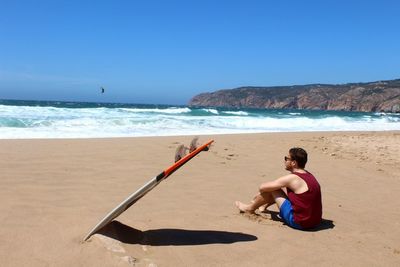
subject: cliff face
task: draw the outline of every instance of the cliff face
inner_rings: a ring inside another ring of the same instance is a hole
[[[339,85],[319,84],[290,86],[268,87],[242,87],[234,89],[221,90],[210,93],[204,93],[197,95],[190,100],[189,106],[230,107],[265,108],[274,109],[303,109],[326,110],[356,111],[369,112],[400,112],[400,79],[395,80],[364,83],[355,83]]]

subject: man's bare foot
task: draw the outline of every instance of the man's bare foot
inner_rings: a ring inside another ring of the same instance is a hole
[[[239,212],[245,213],[243,212],[250,213],[254,213],[254,210],[250,209],[249,205],[247,205],[239,201],[235,201],[235,203],[236,207],[241,211]]]

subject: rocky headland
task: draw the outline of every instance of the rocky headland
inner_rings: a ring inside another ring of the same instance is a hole
[[[193,97],[189,102],[189,106],[220,107],[253,108],[282,109],[300,109],[323,110],[351,111],[372,112],[385,112],[400,113],[400,79],[362,83],[332,84],[319,84],[265,87],[241,87],[233,89],[226,89],[208,93],[202,93]]]

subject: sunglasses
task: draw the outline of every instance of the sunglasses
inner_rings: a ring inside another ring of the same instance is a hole
[[[286,156],[284,158],[285,161],[291,160],[289,161],[292,161],[295,159],[290,158]]]

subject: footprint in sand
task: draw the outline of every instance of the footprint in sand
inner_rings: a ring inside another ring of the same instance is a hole
[[[226,158],[228,160],[234,159],[234,157],[238,156],[235,154],[228,154]]]

